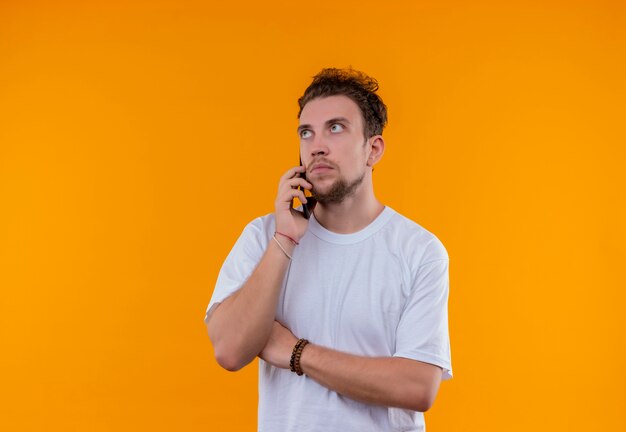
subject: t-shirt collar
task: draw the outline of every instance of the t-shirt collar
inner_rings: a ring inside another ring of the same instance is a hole
[[[389,207],[385,206],[382,212],[366,227],[354,233],[346,234],[341,234],[330,231],[322,226],[315,218],[313,214],[309,221],[308,230],[314,235],[322,240],[332,243],[345,245],[357,243],[371,236],[381,229],[390,219],[396,212]]]

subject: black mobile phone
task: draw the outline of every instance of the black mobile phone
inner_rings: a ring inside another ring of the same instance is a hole
[[[307,199],[307,203],[302,203],[303,215],[307,220],[309,219],[313,211],[313,209],[316,203],[315,199],[311,196],[310,195],[306,197]],[[306,173],[300,173],[299,176],[304,179],[306,180]],[[305,193],[305,189],[299,185],[298,189]],[[299,164],[302,166],[302,162],[300,158]]]

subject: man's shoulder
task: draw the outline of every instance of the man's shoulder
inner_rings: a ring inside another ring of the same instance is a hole
[[[447,251],[442,242],[435,234],[414,220],[394,210],[394,215],[390,218],[388,229],[391,236],[398,242],[398,246],[407,254],[413,255],[418,254],[420,257],[419,262],[423,264],[436,260],[443,259],[448,259]]]
[[[274,214],[271,213],[260,216],[253,219],[245,226],[244,231],[249,230],[259,232],[273,232],[273,230],[275,225]]]
[[[246,248],[264,248],[274,232],[275,229],[274,214],[268,214],[266,215],[260,216],[253,219],[244,226],[236,243],[235,249],[239,245]]]

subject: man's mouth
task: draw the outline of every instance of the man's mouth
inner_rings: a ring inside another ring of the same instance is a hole
[[[332,165],[324,162],[317,162],[313,164],[312,164],[309,172],[312,174],[313,173],[322,173],[327,172],[333,169],[334,169]]]
[[[321,173],[326,172],[332,170],[332,168],[327,166],[317,166],[319,167],[314,167],[311,171],[311,173]]]

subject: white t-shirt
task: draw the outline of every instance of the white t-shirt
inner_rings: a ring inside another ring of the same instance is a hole
[[[361,356],[394,356],[412,359],[440,366],[443,370],[443,379],[452,378],[448,329],[447,305],[449,288],[447,251],[432,233],[387,207],[372,223],[362,230],[351,234],[337,234],[323,228],[312,215],[307,231],[293,252],[293,258],[283,284],[276,310],[276,319],[288,327],[296,336],[326,347]],[[298,376],[289,370],[276,368],[260,359],[259,370],[259,393],[258,430],[264,432],[305,431],[425,431],[423,413],[367,404],[350,399],[324,387],[305,375]],[[275,230],[274,216],[270,214],[256,219],[248,224],[223,264],[207,311],[240,288],[256,267],[268,245]]]

